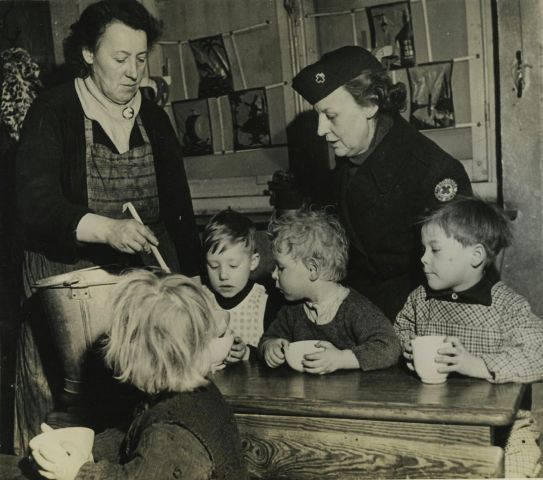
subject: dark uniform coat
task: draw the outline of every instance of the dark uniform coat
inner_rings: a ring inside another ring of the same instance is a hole
[[[469,179],[461,163],[453,158],[398,115],[389,131],[361,166],[356,170],[349,158],[338,158],[335,174],[337,200],[340,214],[347,232],[351,246],[347,283],[365,295],[384,311],[392,321],[403,305],[408,295],[422,280],[420,228],[417,222],[428,212],[458,195],[470,195],[472,191]]]

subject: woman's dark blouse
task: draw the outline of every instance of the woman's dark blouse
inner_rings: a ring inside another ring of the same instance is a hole
[[[26,248],[43,254],[53,260],[74,264],[81,256],[83,246],[76,241],[75,230],[81,218],[86,214],[92,212],[87,205],[84,116],[73,82],[46,91],[35,100],[25,119],[17,159],[17,193],[19,212],[25,235]],[[199,274],[202,266],[202,254],[180,147],[169,119],[163,110],[143,97],[140,115],[152,147],[157,181],[161,218],[176,247],[182,273],[189,275]],[[115,147],[97,122],[93,122],[94,142],[103,144],[116,152]],[[130,149],[140,145],[144,142],[136,122],[130,137]]]

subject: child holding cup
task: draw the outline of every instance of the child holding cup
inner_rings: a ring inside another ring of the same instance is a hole
[[[268,229],[272,242],[272,251],[276,265],[273,276],[278,287],[290,303],[282,307],[277,316],[260,340],[259,348],[267,364],[273,368],[285,363],[285,352],[290,342],[306,340],[318,340],[316,346],[322,350],[305,355],[302,364],[304,372],[319,374],[329,373],[341,369],[356,369],[369,370],[385,368],[395,364],[400,354],[400,346],[390,322],[384,314],[364,296],[338,283],[345,277],[348,254],[348,244],[344,230],[337,219],[324,211],[294,210],[272,220]]]
[[[487,380],[493,383],[518,382],[528,383],[543,380],[543,321],[533,314],[527,301],[500,280],[494,266],[497,255],[511,243],[512,235],[509,221],[500,210],[478,198],[459,198],[444,205],[425,219],[422,226],[422,241],[424,253],[421,259],[428,284],[413,290],[396,320],[395,328],[404,349],[404,356],[410,364],[413,360],[412,341],[415,336],[443,335],[447,343],[438,349],[434,361],[439,365],[438,372],[445,374],[453,372]],[[540,449],[536,442],[539,437],[539,430],[530,412],[521,410],[507,441],[505,461],[506,477],[538,476]]]
[[[112,324],[105,348],[105,361],[112,369],[117,379],[135,386],[145,395],[127,432],[111,429],[96,436],[93,451],[95,463],[72,446],[61,448],[39,448],[32,452],[41,472],[46,478],[68,480],[76,478],[111,479],[130,478],[204,478],[241,479],[246,478],[240,440],[233,414],[217,388],[209,379],[214,364],[213,352],[220,337],[228,327],[213,317],[208,299],[199,285],[187,277],[180,275],[159,276],[149,271],[142,270],[129,273],[116,286],[113,292],[113,313]]]
[[[282,302],[277,299],[278,295],[268,291],[262,284],[257,283],[250,278],[259,265],[260,255],[256,248],[256,227],[248,217],[232,209],[226,209],[215,214],[206,226],[203,233],[203,244],[206,255],[206,265],[207,277],[205,289],[210,295],[213,308],[227,313],[230,320],[230,327],[236,335],[231,349],[225,360],[226,364],[235,363],[249,358],[251,350],[255,351],[265,329],[274,318]]]

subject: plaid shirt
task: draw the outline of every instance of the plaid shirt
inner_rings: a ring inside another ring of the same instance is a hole
[[[451,292],[445,295],[428,291],[422,285],[411,293],[396,319],[395,328],[403,347],[410,339],[410,335],[444,335],[458,337],[464,346],[470,353],[483,359],[492,376],[492,383],[520,382],[525,383],[543,380],[543,321],[533,314],[526,299],[512,290],[500,281],[493,282],[485,278],[477,286],[477,297]],[[490,302],[477,302],[476,297],[485,298],[485,292]]]

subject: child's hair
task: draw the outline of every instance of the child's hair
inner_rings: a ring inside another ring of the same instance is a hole
[[[211,360],[209,348],[210,340],[217,335],[217,327],[208,302],[201,288],[190,278],[177,274],[160,276],[145,270],[133,270],[125,275],[115,287],[112,293],[112,325],[104,347],[106,365],[113,369],[116,379],[130,384],[147,393],[191,391],[207,383],[205,376],[211,371]]]
[[[476,197],[459,197],[454,200],[446,203],[440,208],[423,219],[423,227],[429,224],[434,224],[441,228],[447,236],[453,238],[464,246],[470,246],[481,243],[484,247],[487,255],[486,265],[492,264],[501,250],[512,244],[513,235],[510,222],[501,209]]]
[[[244,215],[231,209],[227,209],[219,212],[213,216],[206,226],[203,233],[203,242],[205,251],[213,254],[218,253],[222,253],[226,248],[241,243],[245,246],[250,253],[256,253],[256,228],[252,221]]]
[[[314,210],[302,209],[287,212],[272,219],[268,227],[268,234],[271,239],[272,253],[289,254],[293,259],[303,261],[306,266],[308,260],[312,259],[317,262],[323,279],[337,282],[345,278],[348,258],[348,242],[345,231],[337,218],[323,210]]]

